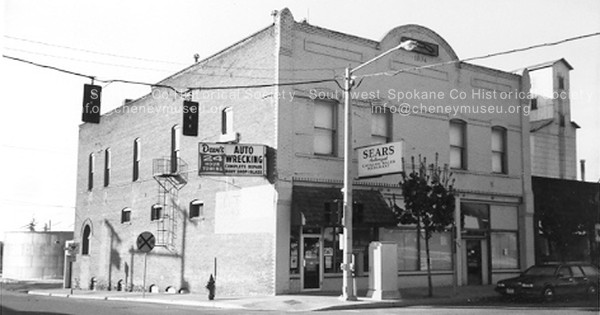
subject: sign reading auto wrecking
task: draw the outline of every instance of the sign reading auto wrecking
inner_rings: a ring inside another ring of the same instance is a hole
[[[390,174],[400,173],[402,170],[402,163],[401,163],[403,148],[403,142],[396,142],[390,143],[366,147],[358,148],[358,177],[361,178],[372,177]]]
[[[199,143],[199,175],[245,176],[265,176],[267,172],[266,163],[266,147],[263,145],[231,144]]]

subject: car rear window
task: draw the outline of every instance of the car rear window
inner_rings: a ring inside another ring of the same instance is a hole
[[[554,266],[534,266],[525,271],[524,275],[531,276],[553,276],[556,269],[556,267]]]
[[[584,275],[579,267],[580,266],[571,266],[571,270],[573,277],[584,277]]]
[[[588,265],[583,265],[581,267],[586,276],[598,276],[598,271],[594,266]]]

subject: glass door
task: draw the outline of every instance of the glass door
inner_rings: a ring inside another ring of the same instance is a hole
[[[320,236],[312,236],[304,235],[302,244],[303,264],[303,273],[302,277],[303,283],[303,289],[308,290],[321,289],[321,284],[322,270],[320,260],[321,262],[321,247]]]

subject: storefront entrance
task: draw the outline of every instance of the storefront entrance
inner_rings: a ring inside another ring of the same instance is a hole
[[[488,256],[487,243],[485,239],[474,238],[476,239],[463,239],[463,261],[467,263],[463,263],[463,283],[470,285],[480,285],[488,284],[489,271],[488,270]]]
[[[321,288],[322,278],[322,267],[320,262],[322,261],[321,244],[321,240],[320,235],[303,235],[302,240],[303,265],[302,272],[302,286],[303,290],[318,290]]]

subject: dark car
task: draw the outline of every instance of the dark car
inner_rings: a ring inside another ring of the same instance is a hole
[[[592,298],[597,296],[599,281],[599,271],[595,266],[587,264],[569,263],[564,264],[552,264],[536,265],[529,268],[523,272],[520,276],[498,281],[495,290],[505,296],[526,297],[541,297],[547,300],[551,300],[558,295],[578,295],[580,296],[587,295]]]

